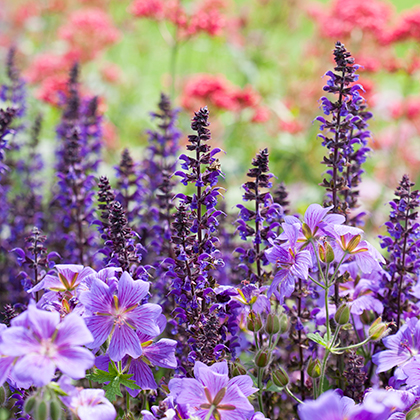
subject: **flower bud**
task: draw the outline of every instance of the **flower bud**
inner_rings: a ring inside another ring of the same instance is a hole
[[[32,396],[26,399],[24,406],[24,411],[26,414],[30,414],[35,406],[36,400],[35,396]]]
[[[250,311],[247,318],[247,329],[252,332],[258,332],[262,327],[262,321],[260,315],[255,313],[254,311]]]
[[[405,417],[405,420],[416,420],[420,418],[420,407],[416,407],[408,412]]]
[[[333,262],[335,257],[334,254],[333,248],[331,246],[328,242],[324,242],[324,244],[320,245],[319,246],[319,254],[321,261],[325,263],[329,263]]]
[[[47,420],[48,418],[48,409],[47,405],[45,401],[40,401],[35,410],[35,413],[33,414],[34,420]]]
[[[266,332],[271,335],[276,334],[280,331],[280,321],[278,316],[274,313],[269,313],[267,316],[265,327]]]
[[[265,367],[269,364],[271,355],[268,349],[263,349],[259,350],[255,358],[255,362],[256,366],[261,368]]]
[[[0,404],[1,406],[5,403],[6,399],[6,391],[4,387],[2,386],[0,386]]]
[[[289,320],[286,314],[282,314],[279,321],[280,321],[280,329],[279,333],[282,334],[288,331],[289,327]]]
[[[387,327],[388,327],[388,324],[383,322],[381,317],[379,317],[371,326],[369,329],[369,335],[371,339],[371,340],[375,341],[379,340],[383,338],[387,335],[389,331]]]
[[[319,360],[317,359],[314,360],[312,359],[311,358],[308,364],[307,372],[310,377],[314,379],[319,378],[321,375],[321,364]]]
[[[284,387],[288,385],[290,381],[287,372],[281,367],[280,366],[277,370],[272,373],[272,379],[275,385],[279,387]]]
[[[247,373],[246,369],[239,363],[236,363],[236,362],[232,364],[232,368],[231,373],[232,371],[232,376],[234,377],[242,375],[246,375]]]
[[[62,412],[61,405],[57,400],[53,400],[50,404],[50,416],[51,420],[60,420],[62,417]]]
[[[364,310],[360,317],[361,322],[365,325],[370,325],[374,322],[376,317],[374,311],[372,310]]]
[[[350,311],[349,307],[345,304],[342,304],[337,310],[334,317],[335,321],[338,325],[344,325],[348,323],[350,316]]]

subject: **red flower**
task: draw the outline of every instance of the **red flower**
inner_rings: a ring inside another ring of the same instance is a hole
[[[59,29],[59,37],[68,41],[72,50],[78,52],[81,61],[88,61],[94,58],[105,48],[116,42],[119,37],[119,33],[113,24],[110,18],[103,10],[96,8],[85,9],[77,10],[71,14],[66,24]]]

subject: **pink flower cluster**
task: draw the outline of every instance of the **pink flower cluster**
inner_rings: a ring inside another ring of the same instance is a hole
[[[135,0],[129,8],[130,13],[139,18],[147,18],[160,21],[165,20],[169,21],[177,27],[177,36],[182,39],[188,38],[200,33],[204,32],[212,36],[220,35],[221,32],[226,25],[226,19],[222,12],[226,7],[225,0],[203,0],[195,3],[194,8],[192,13],[188,13],[179,0]]]
[[[362,0],[333,0],[330,5],[329,9],[325,9],[318,6],[309,8],[309,13],[318,23],[321,35],[328,38],[339,39],[348,39],[355,30],[360,30],[365,34],[369,34],[377,41],[382,42],[388,24],[393,14],[393,9],[388,3],[378,0],[372,0],[368,1]]]
[[[245,109],[249,108],[254,110],[254,114],[252,118],[252,122],[264,122],[268,120],[270,116],[270,112],[268,108],[261,106],[261,97],[250,85],[242,89],[232,84],[222,75],[200,74],[196,74],[188,80],[184,87],[181,100],[182,106],[189,110],[195,109],[201,104],[205,103],[212,107],[235,112],[240,112]]]
[[[66,85],[69,70],[75,62],[84,63],[94,60],[108,47],[118,41],[119,33],[107,14],[99,8],[88,7],[74,11],[67,17],[66,21],[58,30],[57,37],[67,42],[67,49],[63,54],[44,53],[35,58],[25,76],[30,83],[39,84],[38,98],[55,106],[60,99],[59,93],[65,94],[68,90]],[[104,73],[104,78],[111,78],[114,82],[117,71],[113,68],[110,75]]]

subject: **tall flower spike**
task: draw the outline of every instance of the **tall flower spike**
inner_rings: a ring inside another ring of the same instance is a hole
[[[255,210],[251,210],[242,205],[236,205],[240,210],[237,229],[242,239],[245,240],[249,237],[253,237],[253,245],[251,249],[246,250],[240,247],[235,250],[240,256],[241,260],[247,268],[247,278],[253,283],[258,282],[259,286],[264,283],[268,275],[261,266],[269,264],[261,246],[269,240],[274,238],[280,225],[279,221],[283,213],[280,204],[274,203],[271,194],[266,190],[272,187],[270,180],[273,176],[269,171],[269,156],[268,149],[264,149],[258,153],[252,162],[253,167],[248,171],[247,176],[254,179],[243,184],[245,192],[243,196],[244,201],[255,201]],[[253,272],[253,264],[255,261],[256,273]],[[253,227],[247,222],[252,221]]]
[[[389,254],[387,261],[383,268],[388,272],[383,277],[384,289],[380,293],[384,294],[380,298],[384,303],[385,308],[384,315],[388,321],[396,321],[398,330],[403,313],[410,313],[413,309],[413,296],[419,299],[420,295],[416,288],[411,297],[407,296],[411,287],[415,284],[420,266],[420,256],[418,243],[419,225],[416,221],[418,214],[418,208],[420,204],[420,194],[418,190],[413,190],[414,183],[411,182],[408,176],[404,175],[395,193],[396,197],[390,202],[391,208],[390,217],[387,223],[388,236],[380,236],[382,248],[386,248]]]
[[[71,68],[68,84],[68,94],[64,107],[61,121],[57,128],[57,134],[61,142],[57,151],[57,176],[59,180],[51,205],[52,220],[60,220],[54,228],[54,235],[49,235],[55,244],[54,248],[58,250],[68,262],[84,264],[88,262],[95,250],[96,244],[96,236],[90,226],[94,219],[93,212],[93,205],[95,180],[92,173],[96,166],[88,155],[87,148],[86,112],[79,91],[79,68],[77,64]],[[96,153],[93,147],[91,153]],[[96,159],[92,154],[92,160]]]
[[[191,127],[197,134],[189,135],[187,149],[195,153],[193,158],[184,154],[180,156],[182,170],[175,172],[184,185],[193,184],[196,192],[191,196],[180,194],[176,196],[180,201],[175,217],[172,240],[174,247],[175,258],[166,260],[169,266],[168,275],[173,279],[171,294],[175,295],[179,307],[176,313],[183,327],[190,336],[189,343],[191,350],[189,357],[190,361],[196,359],[214,362],[218,356],[217,351],[217,346],[224,343],[220,334],[220,342],[212,342],[211,349],[206,349],[205,354],[201,350],[201,342],[205,335],[206,326],[211,313],[218,311],[211,306],[216,297],[214,290],[215,285],[215,279],[212,272],[219,265],[224,264],[216,247],[217,240],[215,233],[221,212],[215,209],[220,192],[220,187],[215,187],[221,174],[219,161],[214,157],[221,149],[212,149],[207,142],[211,138],[208,118],[209,112],[206,106],[197,112],[193,116]],[[218,318],[214,326],[216,332],[223,328]]]
[[[331,179],[324,178],[322,185],[328,192],[328,198],[324,204],[333,206],[332,212],[342,214],[347,217],[349,205],[356,205],[349,197],[355,197],[354,193],[343,193],[347,188],[354,189],[354,171],[360,175],[360,168],[356,167],[352,168],[352,161],[356,160],[359,165],[364,159],[366,140],[366,120],[372,116],[363,109],[364,100],[358,92],[364,88],[359,84],[354,84],[358,79],[358,75],[355,74],[359,66],[354,64],[354,60],[341,42],[337,42],[334,51],[334,59],[336,63],[335,72],[329,71],[325,74],[330,78],[323,90],[338,96],[337,101],[332,102],[326,97],[321,98],[322,107],[325,115],[331,115],[329,121],[323,117],[316,117],[321,123],[320,129],[327,134],[318,134],[323,140],[323,144],[329,151],[328,157],[324,157],[323,163],[328,167],[327,173]],[[355,143],[361,145],[356,155]],[[361,135],[356,137],[356,133]]]

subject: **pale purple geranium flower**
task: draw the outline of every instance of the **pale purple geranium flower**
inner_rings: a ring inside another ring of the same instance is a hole
[[[97,348],[102,345],[110,335],[111,339],[108,351],[109,357],[114,361],[120,361],[126,354],[136,359],[143,353],[136,331],[154,337],[160,333],[157,320],[161,313],[161,306],[154,304],[145,304],[141,305],[141,301],[148,295],[150,284],[141,280],[134,281],[128,273],[124,271],[117,285],[113,283],[109,286],[97,278],[93,278],[90,291],[82,293],[79,298],[88,313],[85,320],[95,340],[88,345],[92,348]]]
[[[60,315],[55,312],[49,312],[37,309],[33,300],[26,311],[11,321],[12,326],[1,333],[0,353],[8,359],[13,358],[15,363],[12,367],[6,363],[0,364],[0,377],[4,380],[9,373],[20,382],[33,384],[37,386],[43,386],[51,381],[57,368],[73,379],[82,379],[85,375],[85,371],[93,366],[94,360],[93,354],[82,346],[92,341],[92,336],[81,317],[75,314],[70,314],[60,321]]]
[[[101,389],[87,389],[77,388],[71,385],[67,377],[62,377],[59,382],[60,386],[68,395],[60,398],[64,405],[80,420],[114,420],[117,415],[116,411],[113,405],[105,396],[105,391]]]
[[[176,340],[166,339],[162,339],[153,343],[153,337],[137,332],[137,336],[142,348],[143,353],[140,357],[133,359],[127,356],[123,358],[123,368],[129,363],[128,373],[134,375],[130,378],[142,389],[157,389],[157,385],[153,375],[151,367],[154,366],[171,369],[177,368],[177,360],[175,356],[175,352],[177,344]],[[108,355],[96,357],[95,366],[102,370],[108,371],[110,359]],[[166,318],[162,314],[157,321],[161,335],[166,325]],[[130,395],[136,397],[140,391],[136,389],[127,388]]]
[[[388,420],[391,415],[406,408],[406,404],[403,400],[403,396],[398,392],[382,390],[373,390],[367,393],[362,404],[355,405],[354,401],[347,397],[342,397],[337,391],[329,390],[321,395],[317,400],[306,401],[298,407],[299,420]]]
[[[381,254],[369,243],[363,239],[362,241],[363,230],[350,226],[333,224],[324,227],[324,230],[336,240],[330,243],[334,251],[336,261],[340,262],[343,258],[343,262],[348,261],[353,259],[359,268],[364,273],[370,273],[375,270],[381,270],[381,267],[379,263],[384,263],[385,261]]]
[[[56,264],[54,268],[57,270],[57,276],[48,274],[35,286],[31,289],[28,290],[28,293],[33,293],[44,289],[56,292],[66,293],[71,296],[74,295],[75,290],[84,279],[95,272],[92,268],[81,265],[65,264]]]
[[[189,416],[197,416],[202,419],[206,418],[212,406],[215,407],[210,419],[213,420],[234,420],[247,419],[251,418],[254,413],[254,409],[247,398],[258,390],[252,386],[252,379],[246,375],[242,375],[229,379],[227,362],[225,361],[208,366],[202,363],[197,361],[194,367],[194,374],[195,378],[172,379],[169,383],[170,394],[181,407],[181,409],[185,408]]]
[[[420,369],[420,359],[418,355],[420,350],[420,321],[415,318],[411,318],[407,323],[402,326],[396,334],[387,337],[383,339],[383,343],[387,349],[373,355],[372,360],[378,366],[376,372],[385,372],[397,366],[399,367],[395,372],[395,378],[407,383],[407,385],[418,385],[418,379],[420,375],[417,373]]]
[[[278,269],[270,286],[267,296],[270,297],[274,292],[280,303],[283,303],[285,297],[289,297],[294,292],[295,282],[297,278],[308,279],[308,271],[312,264],[312,260],[310,252],[306,250],[298,251],[296,245],[299,233],[299,228],[295,225],[290,225],[283,223],[282,226],[284,230],[283,234],[288,240],[287,244],[283,245],[279,245],[275,244],[265,252],[268,261],[276,266]],[[280,289],[277,293],[277,289],[280,284]]]

